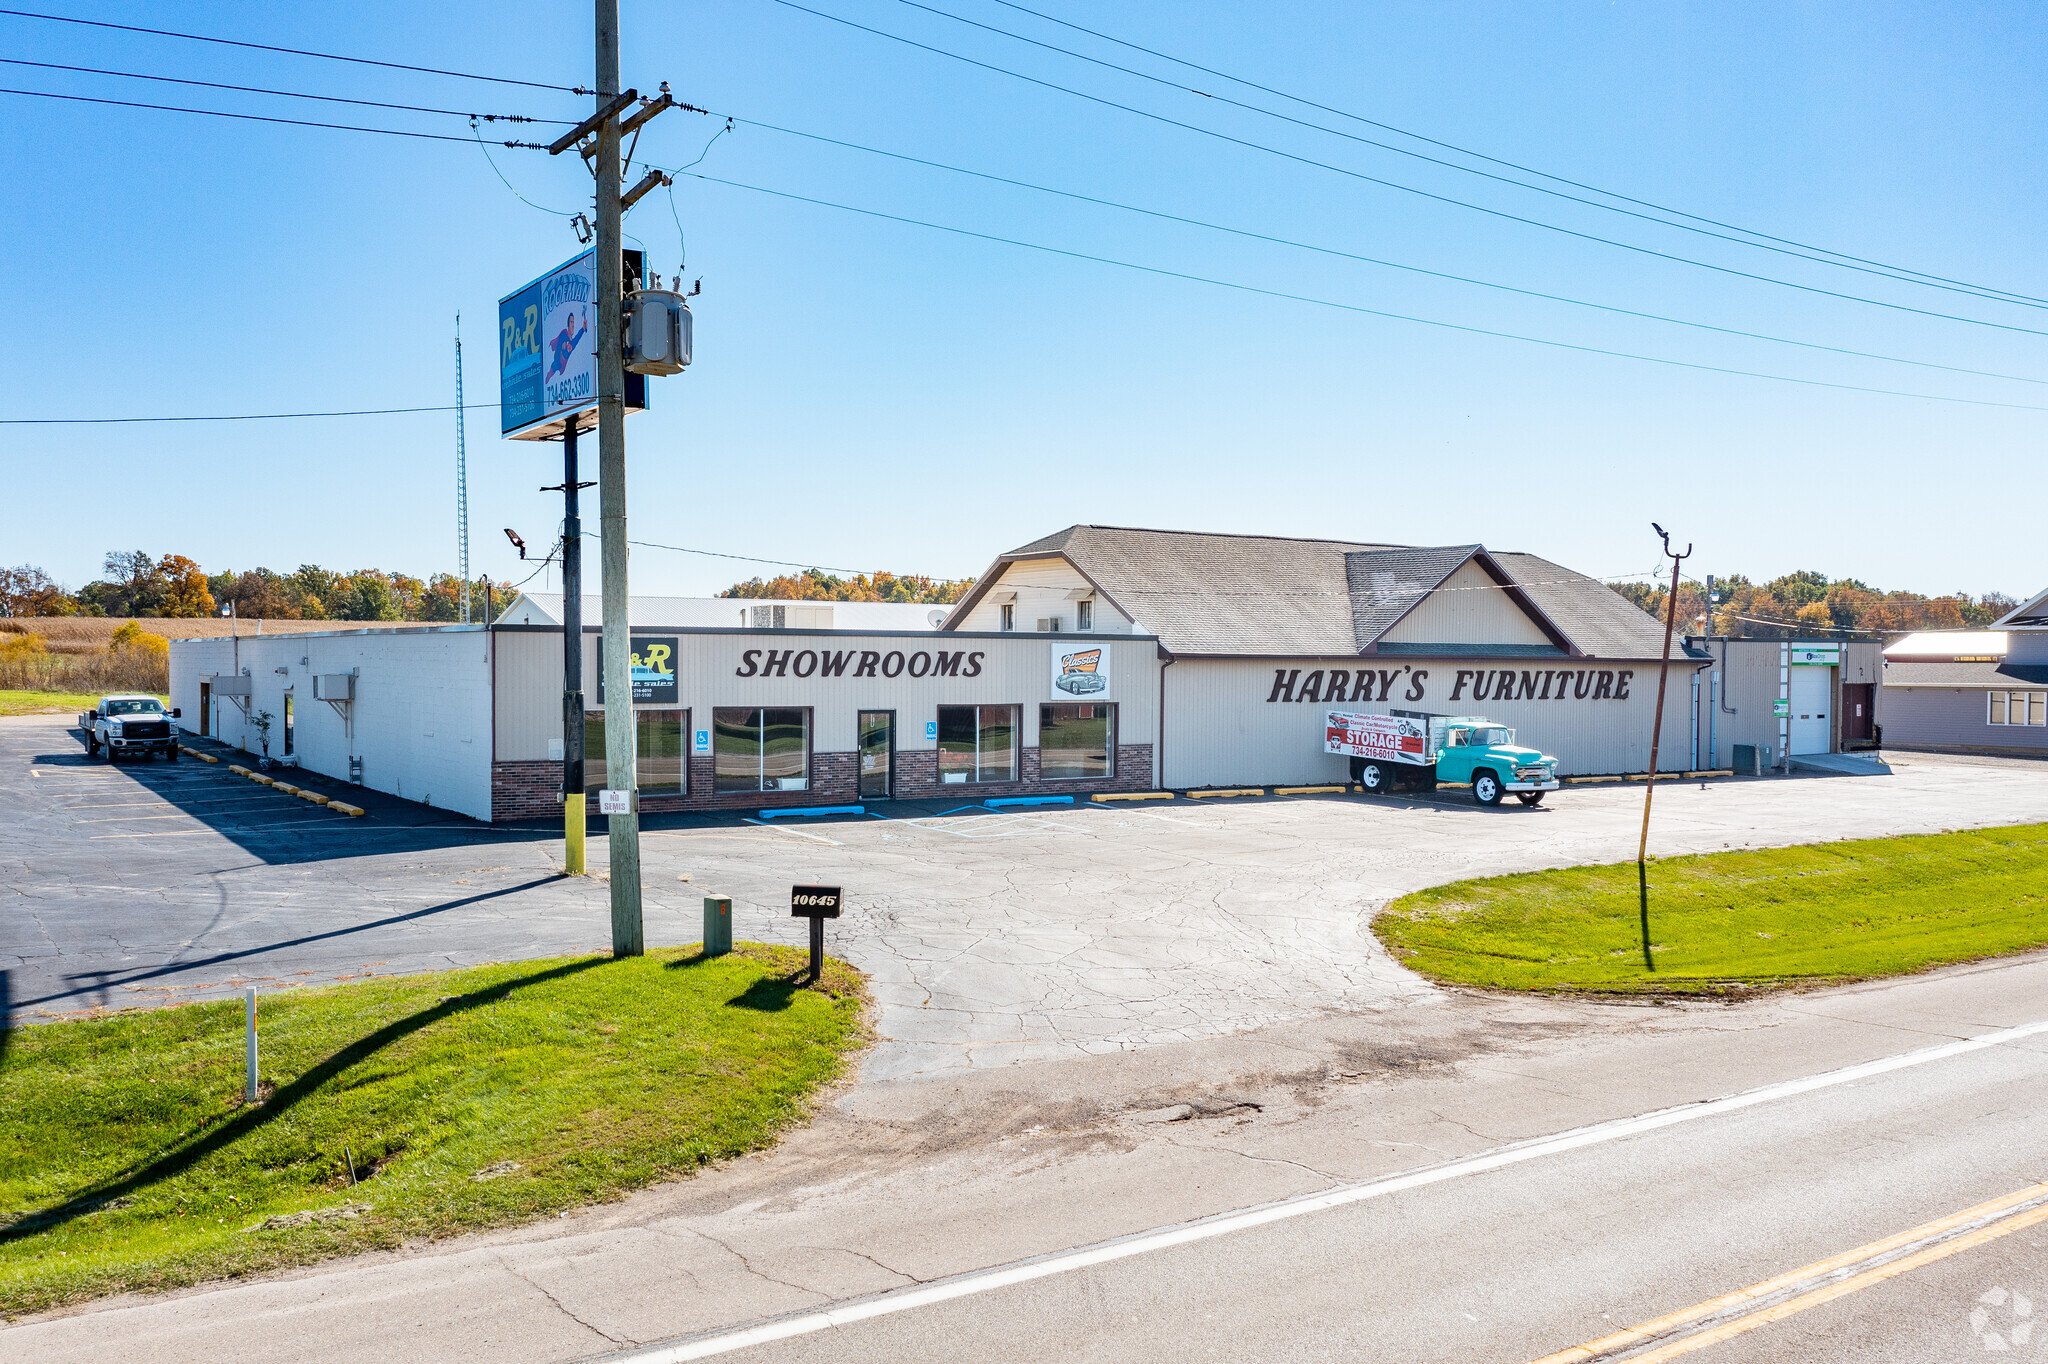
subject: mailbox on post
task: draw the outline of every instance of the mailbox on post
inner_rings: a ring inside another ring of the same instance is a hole
[[[807,918],[810,922],[810,974],[813,981],[821,978],[824,959],[824,919],[839,918],[843,899],[841,888],[836,886],[794,885],[791,898],[792,916]]]

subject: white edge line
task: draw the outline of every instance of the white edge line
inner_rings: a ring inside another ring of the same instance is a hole
[[[677,1364],[965,1297],[1129,1257],[1178,1246],[1606,1142],[1969,1053],[2048,1032],[2048,1021],[2040,1021],[1733,1094],[1538,1138],[1464,1158],[1099,1244],[833,1307],[666,1346],[600,1357],[621,1364]]]
[[[791,834],[834,846],[844,846],[840,842],[793,827],[770,824],[760,820],[751,818],[743,818],[743,822],[778,833]]]

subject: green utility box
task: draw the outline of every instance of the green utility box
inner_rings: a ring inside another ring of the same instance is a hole
[[[703,923],[702,946],[703,956],[707,958],[729,954],[732,948],[731,898],[722,896],[706,896],[703,901]]]

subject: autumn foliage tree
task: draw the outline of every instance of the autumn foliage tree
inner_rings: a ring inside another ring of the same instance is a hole
[[[1716,579],[1711,617],[1703,583],[1682,582],[1679,589],[1678,624],[1681,632],[1751,638],[1887,639],[1915,631],[1983,628],[2014,608],[2017,600],[1997,592],[1974,598],[1965,592],[1932,597],[1910,592],[1883,592],[1855,579],[1832,580],[1820,572],[1805,569],[1759,584],[1738,574]],[[1668,586],[1639,582],[1615,584],[1615,591],[1661,621],[1669,593]]]
[[[735,584],[717,595],[721,597],[801,601],[829,601],[934,604],[950,604],[958,601],[972,586],[975,579],[943,580],[917,576],[900,576],[884,571],[841,578],[814,568],[765,580],[758,578]]]

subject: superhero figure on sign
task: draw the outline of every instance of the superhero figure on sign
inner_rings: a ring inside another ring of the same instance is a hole
[[[566,371],[566,366],[578,343],[587,335],[588,327],[583,321],[582,314],[579,310],[571,313],[569,319],[562,332],[551,339],[550,344],[554,357],[545,376],[551,378]]]

